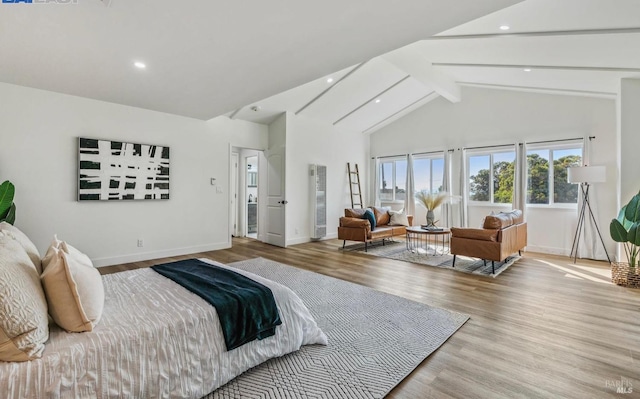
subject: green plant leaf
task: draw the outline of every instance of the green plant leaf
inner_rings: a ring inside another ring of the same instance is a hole
[[[636,194],[629,202],[626,207],[625,214],[625,218],[633,223],[640,222],[640,194]]]
[[[630,221],[625,218],[625,214],[627,206],[623,206],[618,215],[617,220],[624,226],[625,230],[627,230],[628,231],[633,224],[634,223]]]
[[[627,241],[636,246],[640,246],[640,223],[634,223],[632,227],[630,228],[628,233],[627,236]]]
[[[12,204],[12,205],[8,212],[6,218],[5,216],[4,220],[0,220],[1,221],[5,221],[10,224],[12,225],[15,223],[16,213],[16,208],[15,204]]]
[[[619,220],[613,219],[610,224],[610,233],[611,237],[614,241],[622,243],[627,242],[627,231]]]
[[[0,186],[0,215],[5,215],[10,209],[12,205],[14,197],[15,191],[15,186],[9,181],[4,181]]]

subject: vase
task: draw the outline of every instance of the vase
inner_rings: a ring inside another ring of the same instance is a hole
[[[435,216],[433,210],[428,210],[427,213],[426,217],[427,223],[427,227],[430,227],[435,226]]]
[[[629,263],[618,262],[614,262],[611,264],[612,278],[612,282],[617,285],[632,288],[640,288],[640,267],[634,267],[636,268],[629,267]]]

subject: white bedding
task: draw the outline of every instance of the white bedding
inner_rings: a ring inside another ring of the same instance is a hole
[[[319,328],[301,300],[288,288],[256,275],[203,259],[201,260],[237,271],[269,287],[273,291],[283,324],[277,327],[275,336],[251,342],[231,351],[227,351],[215,308],[196,295],[150,269],[141,269],[103,276],[105,288],[105,306],[102,320],[91,333],[67,333],[54,325],[50,325],[50,336],[42,358],[31,362],[9,363],[0,362],[0,396],[10,398],[200,398],[224,384],[243,372],[273,357],[277,357],[299,349],[302,344],[327,344],[327,337]]]

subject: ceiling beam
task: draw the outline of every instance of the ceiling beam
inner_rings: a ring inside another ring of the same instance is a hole
[[[229,118],[233,120],[234,118],[235,120],[235,116],[240,112],[242,108],[239,108],[234,111],[233,112],[229,117]]]
[[[457,63],[435,62],[434,61],[433,66],[465,67],[496,68],[512,68],[523,69],[527,68],[545,70],[563,70],[586,71],[620,72],[634,72],[632,73],[640,72],[640,68],[609,67],[585,66],[555,65],[543,65],[521,64],[494,64],[472,63]]]
[[[343,116],[332,124],[335,125],[342,121],[362,108],[367,105],[374,101],[406,80],[410,78],[409,74],[392,85],[365,102]]]
[[[460,88],[455,81],[444,73],[433,68],[431,62],[424,58],[416,46],[410,45],[386,54],[381,57],[410,75],[417,80],[436,91],[437,93],[453,103],[458,103],[461,99],[461,92]]]
[[[303,106],[297,111],[296,110],[295,115],[297,115],[314,103],[334,88],[340,83],[346,79],[367,63],[369,60],[366,61],[359,64],[346,74],[338,80],[332,85],[327,88]]]
[[[594,97],[612,99],[617,99],[617,93],[611,92],[604,92],[581,90],[565,89],[549,88],[545,88],[530,86],[505,85],[484,83],[480,83],[461,81],[456,82],[462,86],[508,90],[524,92],[532,92],[550,94],[568,95],[577,96]]]
[[[610,28],[594,29],[572,30],[542,31],[519,32],[509,33],[495,33],[479,34],[457,35],[452,35],[432,36],[422,40],[426,41],[445,40],[476,39],[486,39],[499,38],[522,37],[551,36],[591,35],[602,34],[627,34],[640,33],[640,27],[629,27],[627,28]]]
[[[441,96],[437,92],[433,91],[419,99],[398,111],[378,122],[363,131],[364,134],[368,134],[372,133],[377,130],[378,130],[418,108]]]

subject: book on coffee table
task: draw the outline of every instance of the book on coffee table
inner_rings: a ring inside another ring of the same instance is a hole
[[[444,228],[440,228],[435,226],[421,225],[421,229],[431,231],[444,231]]]

